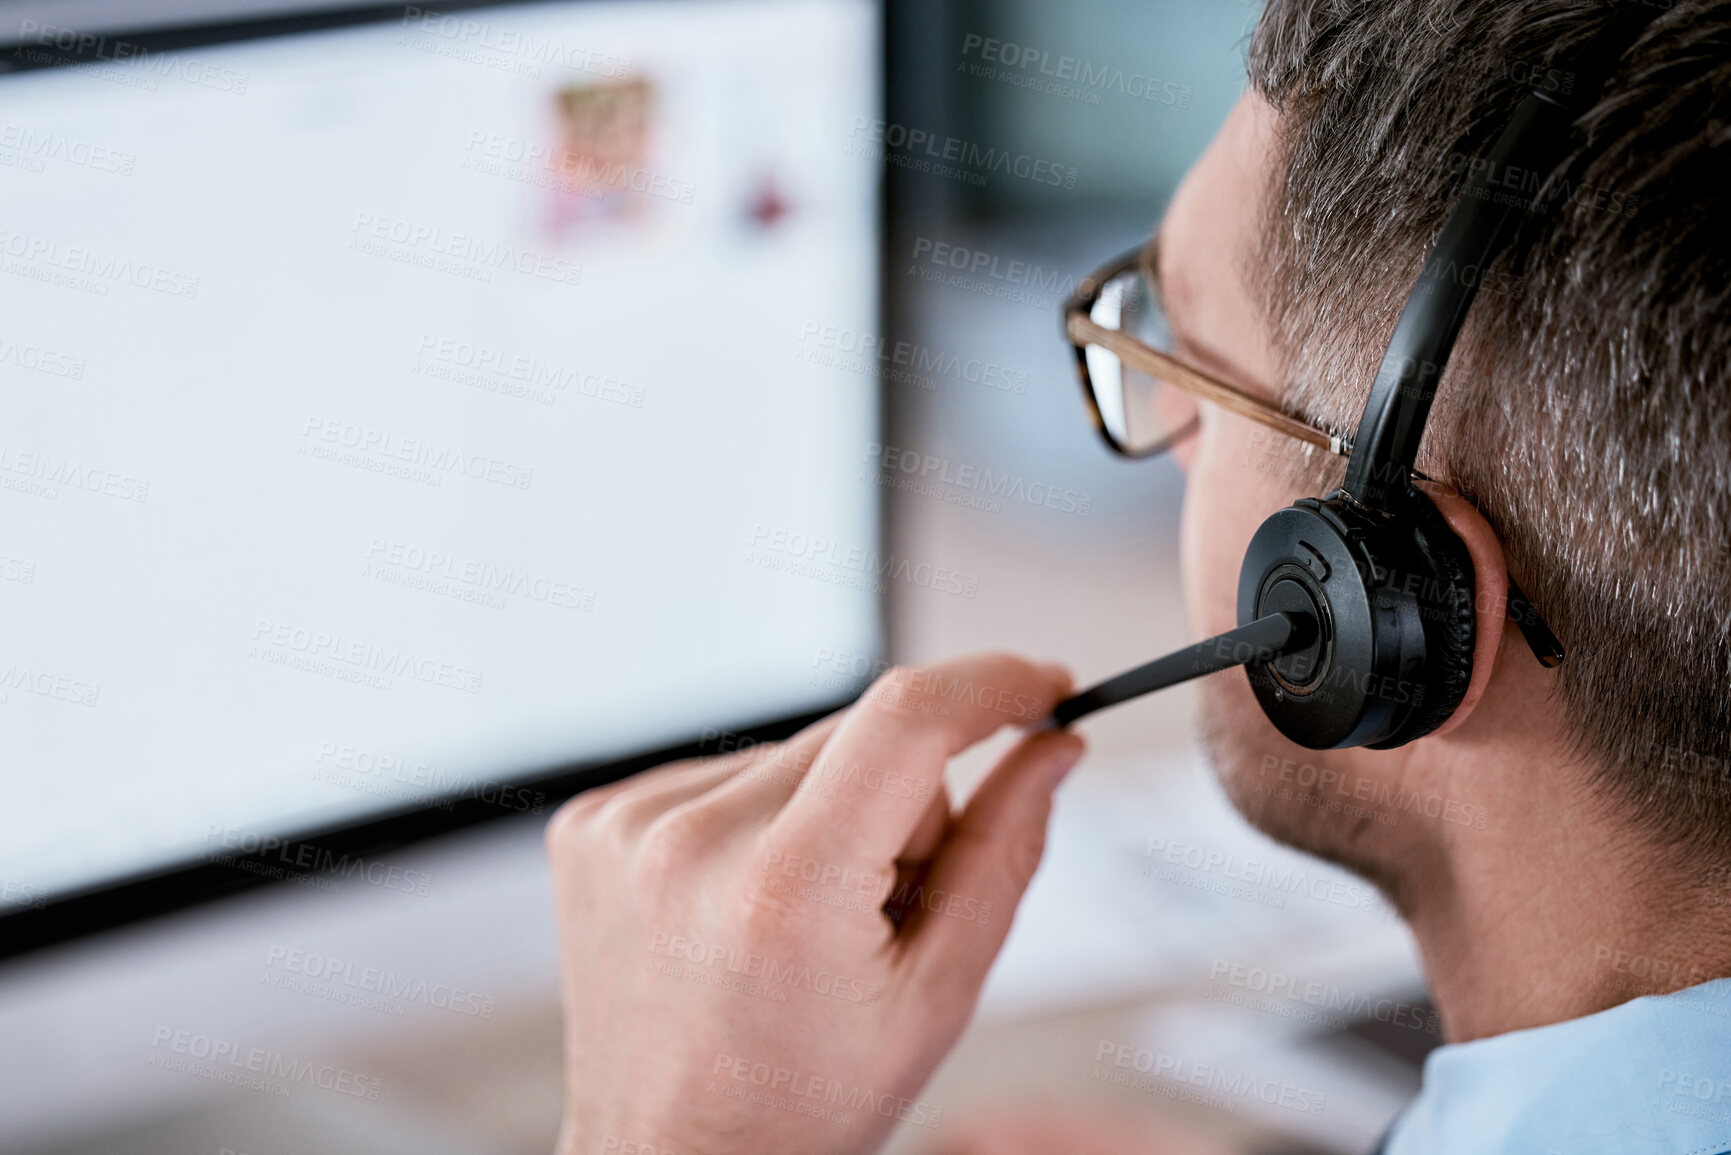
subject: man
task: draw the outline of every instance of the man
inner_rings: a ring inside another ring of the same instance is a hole
[[[1412,925],[1449,1043],[1427,1063],[1425,1089],[1394,1128],[1388,1152],[1731,1151],[1731,837],[1731,569],[1724,554],[1731,515],[1731,219],[1717,209],[1731,141],[1731,1],[1668,0],[1575,131],[1546,208],[1490,270],[1441,386],[1419,467],[1474,562],[1480,644],[1468,696],[1444,729],[1398,750],[1309,753],[1281,739],[1235,672],[1204,681],[1207,745],[1232,800],[1262,830],[1375,880]],[[562,1152],[794,1153],[873,1151],[896,1121],[933,1122],[919,1089],[961,1030],[1040,854],[1051,792],[1083,751],[1072,733],[1023,735],[954,818],[940,778],[946,759],[1007,725],[1031,726],[1070,685],[1062,670],[996,654],[886,675],[853,707],[781,745],[658,770],[573,800],[549,826],[564,957],[569,1098]],[[1523,94],[1549,75],[1605,13],[1593,0],[1270,0],[1250,49],[1251,88],[1181,187],[1161,224],[1158,273],[1179,352],[1199,367],[1322,428],[1349,436],[1399,308],[1467,175]],[[1204,402],[1196,431],[1174,449],[1189,476],[1181,545],[1191,616],[1199,635],[1236,625],[1232,593],[1247,540],[1269,512],[1340,482],[1340,462]],[[1475,803],[1486,824],[1348,819],[1305,792],[1262,790],[1270,764],[1318,759],[1342,780]],[[1512,572],[1569,650],[1560,668],[1540,666],[1501,611]]]

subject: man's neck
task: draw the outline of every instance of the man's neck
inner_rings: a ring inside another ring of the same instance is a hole
[[[1345,750],[1327,755],[1327,772],[1334,782],[1368,786],[1371,797],[1424,802],[1424,814],[1411,813],[1398,802],[1395,823],[1345,817],[1301,778],[1292,795],[1267,789],[1269,766],[1308,752],[1270,743],[1267,723],[1249,695],[1220,689],[1204,699],[1206,737],[1235,805],[1252,823],[1279,841],[1353,869],[1385,889],[1414,931],[1448,1040],[1462,1041],[1586,1016],[1646,994],[1662,994],[1731,974],[1731,890],[1695,857],[1666,851],[1641,835],[1617,802],[1590,788],[1590,769],[1569,755],[1575,737],[1558,711],[1553,674],[1534,663],[1511,628],[1503,647],[1526,660],[1500,663],[1489,689],[1460,726],[1393,751]]]
[[[1495,785],[1485,829],[1459,828],[1411,852],[1410,859],[1393,867],[1390,881],[1420,947],[1448,1040],[1456,1042],[1582,1017],[1647,994],[1663,994],[1731,973],[1731,904],[1704,901],[1700,881],[1678,856],[1662,853],[1616,813],[1615,805],[1587,789],[1580,765],[1537,748],[1500,755],[1481,754],[1454,768],[1450,780]]]

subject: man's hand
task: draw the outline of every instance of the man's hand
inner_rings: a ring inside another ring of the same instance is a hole
[[[555,815],[548,828],[562,955],[567,1099],[560,1155],[811,1155],[872,1151],[898,1119],[935,1128],[943,1106],[919,1100],[920,1088],[962,1030],[1042,853],[1051,792],[1084,750],[1079,737],[1050,731],[1023,738],[992,770],[960,814],[952,816],[942,776],[948,759],[1007,725],[1032,726],[1069,690],[1068,674],[1002,654],[887,673],[856,704],[782,743],[719,758],[673,764],[576,797]]]

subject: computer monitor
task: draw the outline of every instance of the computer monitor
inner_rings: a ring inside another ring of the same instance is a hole
[[[547,1],[517,4],[213,18],[136,36],[72,25],[50,5],[6,28],[0,80],[0,639],[0,948],[20,948],[253,881],[315,870],[380,870],[369,848],[485,815],[548,810],[573,789],[655,759],[648,752],[834,706],[872,669],[881,645],[879,593],[893,563],[879,552],[877,488],[863,470],[878,427],[879,162],[853,147],[880,105],[878,10],[865,0]]]

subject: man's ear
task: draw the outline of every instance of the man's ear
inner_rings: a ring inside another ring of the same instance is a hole
[[[1435,482],[1418,481],[1414,483],[1427,495],[1468,550],[1474,570],[1475,642],[1471,679],[1461,704],[1433,736],[1444,734],[1463,723],[1476,706],[1488,684],[1499,652],[1507,619],[1508,577],[1504,553],[1494,531],[1476,507],[1454,490]]]

